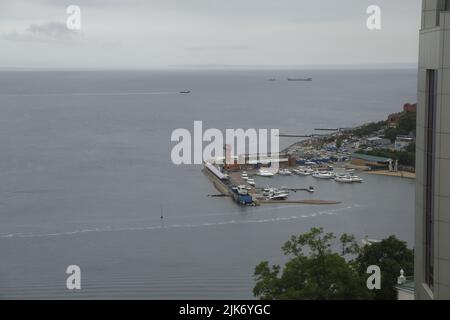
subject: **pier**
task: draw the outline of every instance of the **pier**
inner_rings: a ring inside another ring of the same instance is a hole
[[[206,176],[210,179],[214,186],[221,194],[208,195],[208,197],[220,198],[229,197],[239,204],[244,204],[240,196],[231,191],[233,187],[244,185],[248,188],[248,196],[251,197],[251,203],[244,203],[248,205],[259,206],[263,204],[281,204],[304,205],[336,205],[342,202],[331,200],[314,200],[310,199],[298,200],[289,200],[285,199],[279,200],[269,199],[262,194],[263,189],[248,185],[246,180],[242,179],[242,170],[237,170],[224,175],[218,168],[210,164],[205,164],[203,171]],[[307,188],[283,188],[283,190],[298,192],[302,191],[312,193],[311,189]],[[254,170],[249,170],[248,177],[256,176]]]

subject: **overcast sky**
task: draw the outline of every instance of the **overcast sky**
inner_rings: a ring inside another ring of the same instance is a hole
[[[402,63],[417,63],[421,0],[413,0],[220,0],[0,0],[0,67],[25,68],[164,68],[169,66],[202,65],[263,65],[267,66]],[[76,32],[66,29],[66,7],[72,4],[81,7],[82,31]],[[382,31],[371,31],[366,28],[367,6],[377,4],[382,10]]]

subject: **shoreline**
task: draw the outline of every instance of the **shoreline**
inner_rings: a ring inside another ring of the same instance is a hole
[[[386,170],[380,170],[378,171],[365,171],[365,173],[375,175],[387,176],[415,180],[416,176],[416,174],[412,172],[402,171],[395,172],[391,172]]]

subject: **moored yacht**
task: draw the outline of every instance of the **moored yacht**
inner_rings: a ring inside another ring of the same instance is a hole
[[[257,175],[261,176],[262,177],[273,177],[274,175],[275,174],[265,169],[260,169]]]
[[[269,194],[268,197],[270,200],[285,200],[288,198],[289,194],[289,192],[284,190],[280,190],[274,188],[273,190],[272,188]]]
[[[279,169],[278,172],[279,175],[283,175],[285,176],[292,175],[292,172],[287,169]]]
[[[308,176],[313,174],[314,172],[314,170],[310,168],[303,167],[299,167],[299,168],[294,170],[294,172],[298,174],[299,175]]]
[[[331,179],[335,177],[334,173],[330,172],[325,172],[315,171],[312,176],[315,178],[322,179]]]

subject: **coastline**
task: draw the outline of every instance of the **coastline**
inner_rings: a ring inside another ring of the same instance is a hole
[[[375,171],[365,171],[365,173],[369,174],[386,176],[402,178],[415,180],[416,176],[416,174],[412,172],[402,171],[395,172],[391,172],[386,170],[379,170]]]

